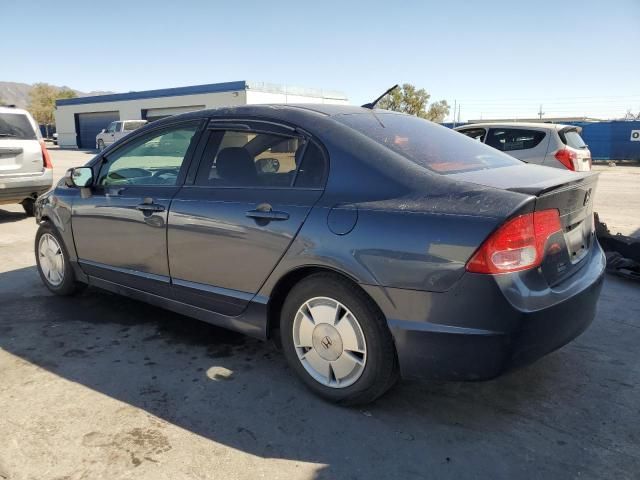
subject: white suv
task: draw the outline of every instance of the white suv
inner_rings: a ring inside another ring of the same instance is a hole
[[[0,107],[0,204],[21,203],[27,215],[33,216],[34,201],[36,197],[50,189],[53,182],[53,169],[50,157],[43,140],[37,124],[27,111],[11,107]]]
[[[146,120],[125,120],[123,121],[118,121],[110,123],[108,127],[100,132],[96,137],[96,149],[100,151],[130,133],[148,123]]]
[[[575,126],[558,124],[536,123],[515,123],[481,123],[464,125],[455,129],[459,132],[506,153],[525,162],[577,171],[591,171],[591,153],[580,135],[582,128]]]

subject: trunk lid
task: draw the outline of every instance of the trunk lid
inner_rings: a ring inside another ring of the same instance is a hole
[[[562,231],[550,237],[547,243],[545,257],[541,267],[546,280],[552,285],[557,283],[579,269],[594,243],[593,202],[598,176],[597,172],[573,172],[533,165],[523,165],[462,173],[451,175],[457,179],[534,196],[534,211],[540,211],[550,209],[558,209],[560,216]]]
[[[19,176],[27,174],[40,174],[44,169],[41,147],[37,140],[14,140],[0,137],[0,177],[15,176]]]

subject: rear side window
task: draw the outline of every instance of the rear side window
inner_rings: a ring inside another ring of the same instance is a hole
[[[486,144],[501,151],[507,152],[508,151],[532,149],[539,145],[546,135],[546,133],[542,131],[522,129],[498,128],[490,128]]]
[[[212,131],[196,178],[196,185],[220,187],[280,187],[321,188],[325,170],[323,153],[314,144],[302,137],[290,137],[277,134],[227,130],[225,131]]]
[[[126,131],[132,131],[137,129],[145,125],[147,123],[143,121],[129,121],[124,123],[124,127],[123,130]]]
[[[0,113],[0,140],[5,138],[25,140],[33,140],[37,139],[35,131],[31,123],[26,115],[22,114],[4,113]]]
[[[578,149],[586,148],[587,146],[580,135],[577,130],[569,130],[567,131],[563,131],[559,132],[560,137],[564,144],[570,147]]]
[[[523,164],[519,160],[499,152],[475,140],[468,138],[453,130],[413,116],[391,113],[372,112],[367,113],[344,115],[336,115],[334,119],[350,127],[413,162],[436,173],[446,174]]]
[[[459,130],[459,133],[461,133],[469,137],[481,142],[484,142],[486,134],[486,130],[483,128],[475,128],[471,129]]]

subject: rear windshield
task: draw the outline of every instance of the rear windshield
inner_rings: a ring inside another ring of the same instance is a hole
[[[132,131],[137,129],[145,125],[147,123],[144,121],[128,121],[124,123],[124,131]]]
[[[575,130],[569,130],[561,133],[561,138],[563,142],[570,147],[578,149],[587,147],[579,133]]]
[[[370,113],[339,115],[333,117],[338,121],[354,129],[417,164],[437,173],[448,174],[521,164],[522,162],[455,131],[413,116],[388,113]]]
[[[29,120],[26,115],[22,114],[4,113],[0,113],[0,139],[4,139],[8,138],[12,139],[29,140],[36,140],[36,134]]]

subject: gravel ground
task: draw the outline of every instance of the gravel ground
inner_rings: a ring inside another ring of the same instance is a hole
[[[640,355],[640,285],[612,277],[607,277],[594,324],[579,339],[527,368],[486,383],[442,383],[404,382],[367,409],[338,408],[314,397],[299,384],[275,347],[140,303],[92,289],[73,299],[51,296],[38,280],[32,253],[36,224],[22,215],[20,207],[1,206],[0,217],[0,479],[256,479],[485,478],[634,479],[640,471]],[[637,170],[617,167],[604,170],[596,197],[596,209],[608,209],[603,218],[612,228],[639,230]],[[91,156],[82,152],[51,149],[60,176],[66,167],[83,163]]]

